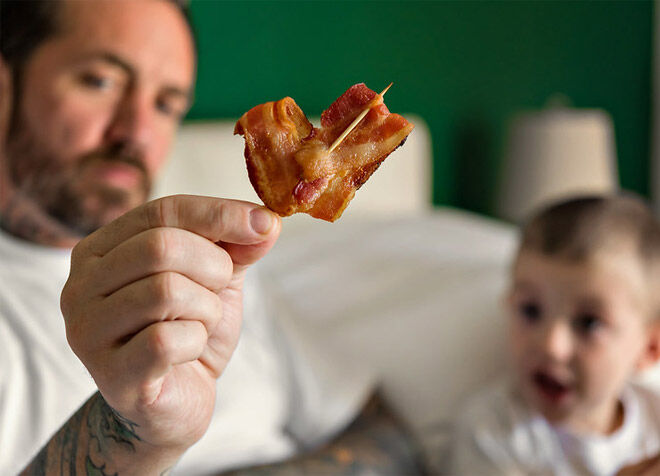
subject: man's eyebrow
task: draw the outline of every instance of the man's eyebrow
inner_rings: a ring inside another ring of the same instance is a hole
[[[117,55],[111,52],[101,51],[102,52],[97,52],[87,55],[82,59],[85,61],[101,60],[114,65],[122,69],[128,73],[132,73],[136,70],[131,64],[123,59]]]
[[[89,55],[84,58],[86,61],[99,60],[107,62],[120,68],[129,74],[134,74],[135,68],[130,63],[113,53],[105,51],[96,52]],[[188,104],[192,104],[193,96],[192,88],[188,89],[175,86],[169,86],[165,88],[164,93],[169,95],[180,96],[187,101]]]

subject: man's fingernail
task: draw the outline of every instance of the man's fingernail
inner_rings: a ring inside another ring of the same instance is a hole
[[[250,225],[255,232],[262,234],[267,234],[273,226],[273,219],[272,214],[264,209],[260,208],[255,208],[250,213]]]

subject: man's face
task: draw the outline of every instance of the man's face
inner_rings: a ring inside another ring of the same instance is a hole
[[[5,146],[5,154],[12,182],[22,194],[37,202],[42,208],[71,228],[85,234],[105,224],[143,202],[148,196],[154,176],[162,165],[180,119],[187,109],[194,76],[194,46],[185,20],[175,6],[160,0],[97,0],[93,1],[63,1],[59,13],[59,33],[42,43],[27,61],[21,75],[20,94],[14,103],[15,111]]]
[[[604,252],[581,264],[548,257],[533,251],[522,251],[514,268],[513,285],[510,297],[511,323],[511,348],[517,384],[524,399],[550,421],[581,432],[608,432],[614,423],[621,391],[643,356],[650,337],[649,296],[643,269],[634,251],[623,251],[614,253]]]

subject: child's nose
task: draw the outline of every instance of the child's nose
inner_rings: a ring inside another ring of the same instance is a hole
[[[561,323],[548,323],[541,332],[541,345],[544,352],[551,360],[559,362],[564,362],[570,359],[573,349],[573,341],[571,332],[567,325]]]

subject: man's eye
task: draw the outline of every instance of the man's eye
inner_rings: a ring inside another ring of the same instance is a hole
[[[158,101],[156,105],[157,110],[164,114],[169,116],[174,115],[176,114],[175,110],[168,103],[164,101]]]
[[[537,322],[541,317],[541,307],[537,303],[533,302],[524,302],[519,305],[519,312],[522,318],[526,321],[532,323]]]
[[[114,83],[112,79],[108,77],[96,74],[90,73],[85,73],[81,78],[81,82],[86,86],[90,88],[97,89],[108,89],[112,87]]]
[[[588,313],[580,314],[573,320],[573,327],[578,333],[587,335],[591,334],[599,329],[603,325],[603,321],[596,315]]]
[[[157,101],[156,106],[157,110],[163,115],[171,117],[176,120],[179,120],[183,118],[184,112],[177,106],[172,105],[168,101],[164,101],[160,100],[162,101]]]

